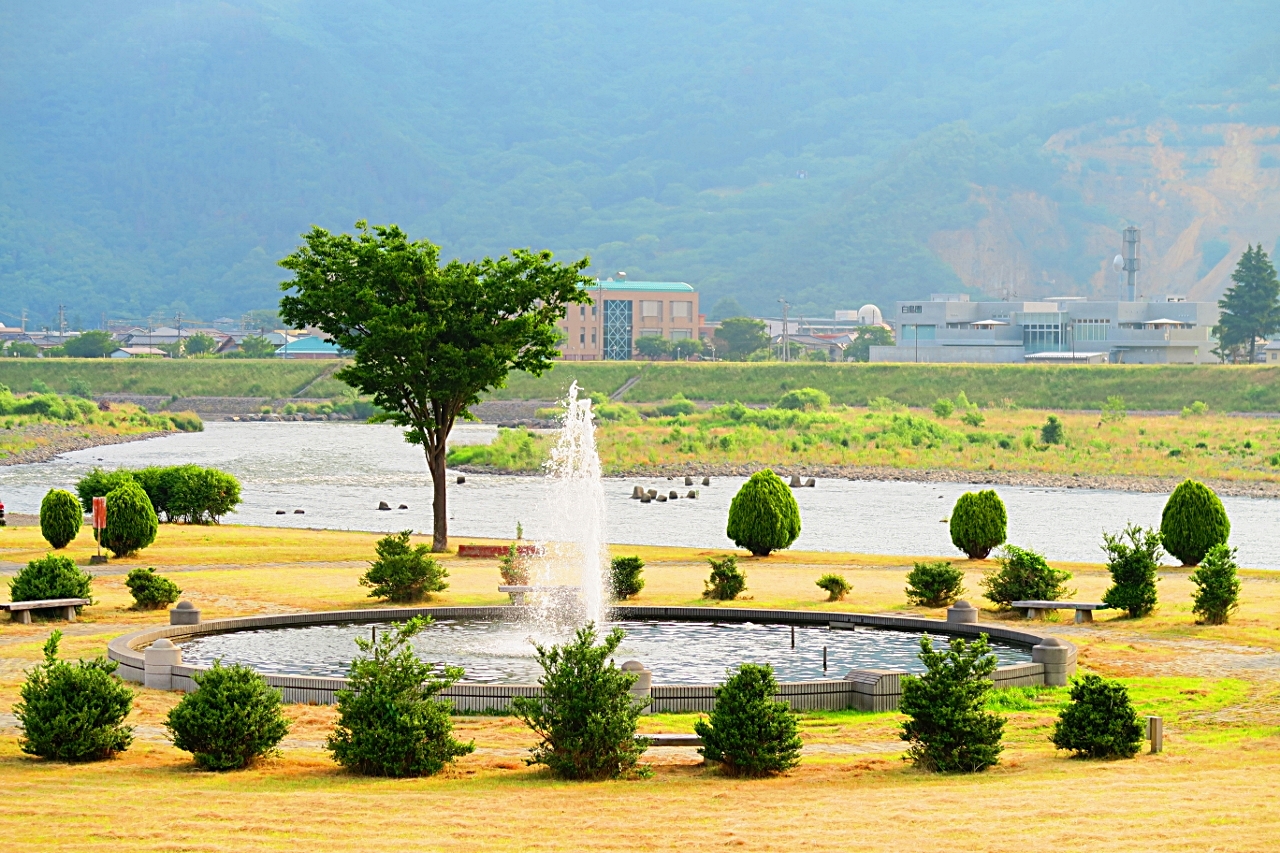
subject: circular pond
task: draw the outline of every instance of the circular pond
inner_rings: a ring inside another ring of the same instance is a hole
[[[770,663],[781,682],[843,677],[850,669],[879,669],[922,672],[918,656],[921,633],[860,627],[855,630],[795,625],[795,648],[791,648],[792,626],[779,624],[628,620],[613,622],[627,634],[615,657],[617,661],[640,660],[654,673],[654,683],[672,685],[722,682],[726,669],[743,662]],[[187,665],[211,666],[215,660],[244,664],[267,674],[344,677],[357,649],[354,640],[388,628],[386,623],[340,623],[297,627],[249,630],[196,636],[179,642]],[[564,642],[570,635],[548,634],[524,622],[480,619],[439,619],[425,628],[413,641],[419,657],[436,664],[464,667],[468,683],[535,684],[541,674],[531,641],[547,644]],[[992,641],[1000,666],[1031,661],[1029,648]],[[936,647],[947,643],[947,637],[930,634]],[[825,646],[828,669],[822,666]]]

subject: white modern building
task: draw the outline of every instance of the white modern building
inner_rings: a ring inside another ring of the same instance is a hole
[[[1219,309],[1215,303],[1194,303],[1173,295],[1151,302],[1092,302],[1083,297],[1059,297],[1027,302],[972,302],[966,294],[933,294],[929,300],[896,302],[889,320],[895,331],[896,346],[871,347],[871,362],[1064,363],[1189,364],[1216,362],[1212,330],[1219,320]]]

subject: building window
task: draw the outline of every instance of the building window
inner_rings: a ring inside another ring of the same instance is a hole
[[[688,329],[671,329],[670,336],[671,340],[688,340],[692,338],[692,330]]]
[[[1061,324],[1041,323],[1023,324],[1024,349],[1026,353],[1033,353],[1062,350],[1062,335]]]
[[[936,339],[936,325],[928,325],[902,324],[901,328],[902,332],[902,339],[904,342],[927,341],[932,341]]]
[[[660,329],[641,329],[638,334],[639,337],[659,337],[663,334]]]
[[[662,302],[655,300],[643,300],[639,303],[641,308],[640,313],[642,319],[656,318],[660,321],[662,318]]]
[[[671,320],[682,319],[688,320],[692,319],[692,301],[671,301]]]
[[[1074,324],[1074,337],[1076,341],[1104,341],[1108,339],[1109,319],[1075,319]]]
[[[597,316],[597,305],[592,303],[591,310],[591,315],[593,318]]]
[[[923,311],[923,305],[904,305],[901,310],[903,314],[921,314]]]
[[[591,342],[593,346],[597,344],[597,333],[595,329],[592,329],[591,334]]]
[[[585,318],[586,314],[586,307],[584,306],[580,306],[580,318]]]
[[[632,308],[633,304],[631,300],[605,300],[603,308],[604,358],[608,360],[630,360],[632,353]]]
[[[585,344],[586,338],[586,330],[583,326],[580,330],[580,334],[579,339],[581,344]]]

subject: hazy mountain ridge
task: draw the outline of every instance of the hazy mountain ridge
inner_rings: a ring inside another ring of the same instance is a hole
[[[990,290],[991,273],[963,243],[1004,251],[1010,277],[1094,292],[1109,286],[1099,264],[1114,255],[1117,229],[1130,220],[1143,225],[1146,255],[1184,291],[1215,287],[1189,275],[1226,242],[1228,259],[1242,240],[1275,241],[1273,170],[1226,165],[1226,145],[1138,144],[1119,135],[1154,127],[1209,134],[1225,123],[1255,136],[1280,122],[1275,8],[1258,1],[1232,15],[1200,2],[1029,7],[1011,0],[975,7],[952,3],[648,3],[620,9],[586,0],[500,4],[284,2],[144,3],[124,7],[71,3],[0,10],[0,187],[0,312],[30,308],[35,322],[48,322],[61,300],[80,321],[185,309],[210,317],[273,304],[282,274],[274,265],[311,223],[347,230],[357,217],[395,222],[465,258],[527,244],[594,258],[596,271],[694,282],[707,302],[731,292],[753,310],[766,310],[779,295],[815,312],[966,286]],[[1260,163],[1270,150],[1262,137],[1249,137]],[[1125,148],[1164,152],[1145,161]]]

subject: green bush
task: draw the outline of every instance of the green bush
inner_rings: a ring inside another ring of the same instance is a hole
[[[995,764],[1002,749],[1004,718],[985,709],[988,697],[994,688],[990,678],[998,663],[985,634],[971,643],[959,638],[951,639],[948,651],[934,651],[929,636],[922,636],[920,658],[927,670],[922,676],[902,676],[900,711],[907,716],[900,737],[910,743],[906,758],[922,769],[941,772],[979,772]]]
[[[352,661],[348,675],[348,689],[337,692],[339,719],[325,745],[339,764],[366,775],[400,777],[434,775],[458,757],[473,752],[475,743],[461,743],[452,737],[451,703],[435,697],[464,676],[462,668],[447,667],[438,675],[433,664],[423,662],[416,655],[409,640],[431,621],[418,617],[381,633],[376,640],[356,639],[362,655]]]
[[[800,534],[801,524],[798,505],[788,486],[769,468],[752,475],[733,498],[729,511],[727,530],[727,537],[756,556],[767,556],[771,551],[788,548]]]
[[[177,585],[167,578],[156,574],[153,568],[143,568],[139,567],[130,571],[126,578],[125,584],[134,599],[134,609],[141,610],[160,609],[176,602],[182,591]]]
[[[1041,442],[1046,445],[1065,444],[1065,429],[1060,419],[1055,415],[1049,415],[1045,424],[1041,427],[1040,434]]]
[[[1007,544],[998,560],[999,568],[986,574],[981,582],[986,598],[998,605],[1007,606],[1014,601],[1025,600],[1055,601],[1072,595],[1074,591],[1067,589],[1065,585],[1072,577],[1070,572],[1050,567],[1042,555],[1032,550]]]
[[[932,410],[937,417],[941,419],[949,418],[955,412],[955,406],[952,400],[945,398],[938,398],[932,406]]]
[[[1211,548],[1195,570],[1189,576],[1196,588],[1193,594],[1193,611],[1203,624],[1216,625],[1227,624],[1230,615],[1238,606],[1238,599],[1241,586],[1235,561],[1235,550],[1222,543]]]
[[[1119,535],[1104,534],[1104,549],[1108,555],[1108,566],[1113,583],[1103,596],[1103,602],[1109,606],[1127,611],[1130,617],[1140,617],[1150,614],[1157,602],[1157,572],[1160,558],[1163,554],[1160,535],[1157,531],[1130,525]]]
[[[638,594],[643,588],[645,584],[642,574],[644,567],[644,561],[636,555],[627,557],[614,557],[611,562],[610,571],[611,585],[614,597],[619,600],[631,598]]]
[[[384,598],[394,602],[415,602],[430,598],[431,593],[444,590],[449,585],[443,581],[448,575],[447,570],[431,557],[429,548],[424,544],[410,546],[411,531],[406,530],[380,539],[376,545],[377,558],[360,580],[360,585],[372,588],[369,597]]]
[[[499,566],[500,576],[504,585],[525,585],[529,582],[528,559],[526,555],[520,553],[516,543],[512,543],[509,547],[508,552],[500,560]]]
[[[986,559],[992,550],[1005,542],[1007,534],[1007,514],[1003,503],[994,490],[984,490],[976,493],[967,492],[960,496],[952,510],[949,525],[951,539],[954,545],[972,559]]]
[[[9,581],[11,601],[34,601],[63,598],[91,598],[92,576],[78,568],[71,558],[57,555],[49,555],[43,558],[32,560]]]
[[[1073,680],[1070,692],[1071,702],[1060,711],[1051,740],[1057,748],[1073,751],[1078,757],[1099,758],[1132,758],[1139,751],[1144,735],[1143,727],[1131,702],[1126,689],[1121,683],[1090,674]]]
[[[704,582],[704,591],[702,597],[717,600],[733,600],[746,589],[746,575],[738,568],[736,556],[729,555],[720,560],[708,558],[711,569],[710,577]]]
[[[1230,522],[1221,501],[1214,491],[1202,483],[1188,479],[1175,488],[1163,510],[1160,530],[1163,547],[1186,566],[1193,566],[1199,563],[1212,546],[1226,543],[1230,533]]]
[[[707,720],[696,721],[693,728],[705,744],[698,750],[707,760],[719,763],[730,774],[757,777],[785,772],[799,764],[802,743],[798,733],[798,717],[787,702],[774,700],[778,687],[771,665],[743,663],[730,673],[726,682],[715,689],[715,702]]]
[[[671,417],[681,415],[690,415],[697,411],[697,407],[693,402],[686,399],[682,393],[677,392],[669,402],[657,406],[656,413],[665,417]]]
[[[790,410],[813,411],[822,411],[828,408],[831,403],[830,396],[824,391],[809,387],[788,391],[782,396],[776,405],[777,408]]]
[[[931,562],[916,562],[907,576],[906,595],[908,602],[914,605],[934,608],[948,606],[956,601],[963,592],[964,572],[947,561],[935,561]]]
[[[637,721],[646,703],[635,701],[629,693],[638,675],[620,670],[611,660],[625,633],[616,627],[598,646],[595,625],[590,623],[576,632],[575,639],[561,646],[544,647],[535,643],[537,658],[544,672],[539,682],[543,689],[541,697],[515,697],[512,701],[513,713],[539,737],[539,743],[531,752],[528,764],[545,764],[553,774],[564,779],[589,780],[615,778],[636,772],[639,757],[648,747],[647,741],[638,743],[635,737]]]
[[[176,748],[192,753],[197,767],[216,771],[240,769],[251,764],[257,759],[274,753],[279,743],[289,732],[289,724],[281,711],[282,693],[267,684],[264,678],[252,669],[242,665],[223,666],[216,660],[212,668],[193,676],[198,688],[195,692],[185,695],[167,716],[166,725]]]
[[[20,700],[13,708],[22,730],[20,749],[27,754],[64,761],[85,761],[105,759],[128,748],[132,741],[132,728],[123,724],[130,711],[134,693],[112,675],[118,664],[100,657],[90,661],[80,660],[75,665],[57,658],[62,632],[55,629],[44,645],[44,661],[30,671],[20,690]]]
[[[185,412],[171,412],[166,414],[176,430],[183,432],[202,432],[204,428],[203,423],[199,416],[194,412],[187,411]]]
[[[163,521],[202,524],[216,523],[241,503],[241,486],[237,478],[220,470],[193,465],[163,467],[153,466],[137,470],[119,469],[109,473],[97,467],[78,481],[76,488],[85,512],[92,512],[92,497],[104,495],[126,483],[133,482],[141,487],[151,502],[158,518]]]
[[[78,534],[82,523],[83,515],[80,504],[76,497],[69,492],[59,489],[52,489],[43,498],[40,509],[40,525],[42,535],[54,549],[61,549],[74,540]]]
[[[828,593],[828,601],[835,601],[842,600],[848,593],[851,589],[851,586],[843,576],[831,573],[827,573],[820,577],[816,584],[820,588]]]
[[[106,495],[106,525],[101,534],[101,544],[109,549],[117,557],[132,555],[153,543],[158,531],[158,518],[150,500],[140,486],[131,481],[118,487]]]

